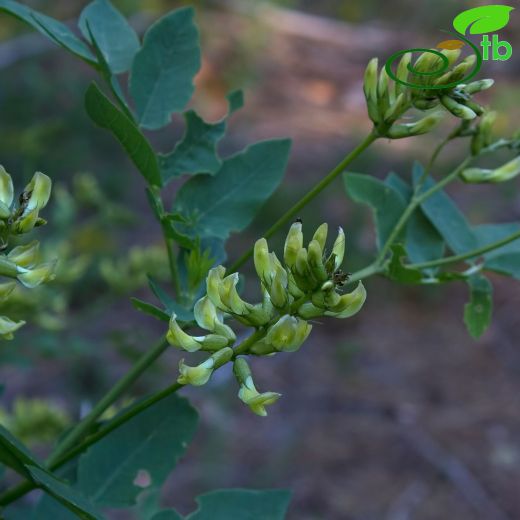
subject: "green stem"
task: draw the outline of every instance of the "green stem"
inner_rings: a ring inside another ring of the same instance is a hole
[[[411,216],[415,209],[419,206],[426,200],[458,177],[460,173],[468,164],[473,158],[468,157],[463,161],[448,175],[442,179],[429,189],[421,193],[415,193],[410,202],[410,203],[402,214],[387,240],[381,249],[376,259],[375,264],[381,266],[387,253]]]
[[[182,388],[184,385],[178,383],[174,383],[163,390],[156,393],[145,399],[118,415],[95,432],[87,437],[80,443],[77,435],[75,442],[76,446],[72,446],[68,441],[69,450],[58,449],[48,460],[46,465],[51,472],[62,466],[75,457],[141,412]],[[29,492],[38,486],[29,481],[25,481],[3,493],[0,497],[0,506],[5,506]],[[266,335],[266,329],[259,329],[241,343],[236,347],[234,357],[246,352],[254,343]],[[68,440],[77,428],[64,440]],[[83,434],[90,428],[83,428]],[[82,423],[95,411],[93,410]]]
[[[76,444],[86,435],[100,416],[118,399],[122,396],[125,392],[150,365],[168,348],[168,343],[163,336],[156,346],[149,350],[144,354],[140,358],[126,375],[121,378],[112,388],[96,405],[87,416],[82,419],[76,426],[59,444],[48,459],[47,464],[51,465]]]
[[[485,253],[499,248],[512,242],[520,238],[520,231],[518,231],[505,238],[491,243],[485,246],[480,247],[462,254],[446,257],[431,261],[407,265],[406,267],[420,269],[439,266],[458,262],[480,256]]]
[[[349,276],[348,283],[351,283],[359,281],[369,277],[375,274],[382,273],[383,267],[375,262],[360,270],[355,272]]]
[[[167,250],[169,267],[174,290],[178,301],[181,305],[183,300],[181,292],[180,279],[179,273],[177,265],[176,256],[173,249],[173,241],[167,237],[166,233],[163,227],[163,233],[165,246]]]
[[[304,207],[320,193],[330,184],[367,148],[379,137],[373,130],[360,144],[356,147],[331,171],[324,177],[308,192],[281,217],[264,233],[265,239],[269,238],[273,235],[299,213],[302,208]],[[228,270],[228,273],[233,273],[247,261],[253,255],[254,247],[250,247]]]

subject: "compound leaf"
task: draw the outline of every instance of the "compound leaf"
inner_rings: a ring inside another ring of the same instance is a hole
[[[185,228],[193,235],[204,237],[215,237],[226,240],[231,232],[240,231],[247,227],[264,202],[269,198],[282,179],[287,163],[290,146],[290,141],[286,139],[259,142],[225,160],[215,176],[203,175],[193,177],[183,185],[178,194],[174,209],[183,215],[189,223]]]

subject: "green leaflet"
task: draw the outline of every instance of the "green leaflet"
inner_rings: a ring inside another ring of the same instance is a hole
[[[484,255],[484,265],[486,269],[510,276],[520,280],[520,238],[511,243],[489,252]],[[479,247],[485,246],[491,243],[505,238],[520,230],[520,224],[516,223],[504,223],[500,224],[488,224],[476,226],[473,228],[478,240]]]
[[[487,5],[465,10],[455,17],[453,21],[453,27],[460,33],[465,35],[469,27],[469,34],[481,34],[495,32],[506,26],[509,20],[510,11],[514,9],[506,5]]]
[[[13,0],[0,0],[0,11],[3,11],[13,16],[26,23],[68,51],[90,63],[96,63],[95,57],[84,42],[75,36],[73,32],[63,23],[50,17],[40,13],[20,3]]]
[[[167,313],[163,310],[154,305],[135,297],[131,297],[130,300],[135,309],[139,310],[139,311],[152,316],[160,320],[168,322],[170,318],[170,314]]]
[[[164,307],[164,311],[160,311],[168,317],[169,319],[174,312],[180,321],[190,322],[194,320],[193,312],[186,309],[176,302],[173,297],[169,294],[156,282],[150,277],[148,277],[149,286],[151,290]]]
[[[470,225],[463,214],[453,201],[443,190],[439,190],[421,204],[421,208],[428,219],[442,237],[451,250],[456,254],[464,253],[477,247],[477,240]],[[435,182],[429,177],[426,181],[422,191],[423,192],[435,185]],[[414,169],[414,185],[422,173],[422,168],[418,167]]]
[[[91,503],[80,493],[55,477],[51,474],[37,467],[28,465],[27,469],[35,482],[57,501],[69,510],[74,513],[73,518],[80,518],[86,520],[103,520],[103,517],[99,514]]]
[[[164,185],[171,180],[184,174],[214,174],[220,169],[222,162],[217,153],[216,146],[225,134],[227,123],[227,119],[232,113],[243,105],[242,91],[234,91],[227,96],[229,106],[227,116],[215,123],[207,123],[193,110],[187,111],[184,115],[186,126],[185,135],[170,154],[159,154],[159,161]]]
[[[134,56],[141,46],[136,33],[121,13],[107,0],[94,0],[83,9],[79,21],[79,27],[83,35],[88,41],[92,41],[90,36],[89,28],[112,73],[116,74],[124,72],[130,69]]]
[[[27,465],[36,466],[40,465],[26,447],[4,427],[0,425],[0,462],[6,466],[11,468],[18,473],[31,480],[31,476],[27,469]]]
[[[182,456],[195,431],[197,420],[197,414],[187,401],[173,394],[163,399],[135,416],[88,449],[81,457],[79,463],[77,488],[95,504],[120,508],[134,505],[137,497],[144,489],[133,484],[139,474],[146,474],[150,480],[150,488],[160,487],[175,466],[178,458]]]
[[[287,163],[290,146],[290,141],[286,139],[265,141],[254,144],[243,151],[225,160],[215,176],[201,175],[193,177],[180,188],[175,204],[174,210],[182,214],[190,224],[186,228],[190,234],[202,237],[215,237],[226,240],[231,232],[240,231],[247,227],[264,202],[270,197],[282,179]]]
[[[161,186],[161,179],[156,156],[151,146],[145,137],[129,118],[122,112],[105,96],[93,81],[87,90],[85,97],[85,105],[87,112],[90,117],[98,126],[110,130],[126,151],[137,168],[146,180],[152,185]]]
[[[492,285],[488,279],[482,275],[476,275],[466,279],[470,290],[470,301],[464,306],[464,321],[468,331],[471,336],[476,339],[482,335],[488,327],[491,322],[492,314]]]
[[[264,490],[260,491],[243,489],[230,489],[228,490],[216,490],[197,497],[198,509],[187,516],[185,520],[232,520],[281,520],[285,518],[290,498],[290,492],[283,490]]]
[[[373,177],[366,175],[348,172],[343,175],[344,184],[348,195],[356,202],[367,204],[372,210],[374,215],[376,231],[376,239],[378,250],[385,243],[400,217],[405,209],[405,201],[397,189]]]
[[[394,244],[391,248],[392,256],[387,267],[387,273],[388,277],[401,283],[419,284],[423,278],[421,271],[414,269],[405,266],[404,259],[408,256],[402,244]]]
[[[197,28],[193,21],[194,13],[193,8],[182,8],[167,14],[152,25],[145,34],[142,48],[136,54],[132,66],[130,80],[130,91],[135,103],[139,125],[148,129],[158,129],[169,123],[171,115],[182,110],[190,99],[194,90],[193,79],[200,67],[200,52]]]

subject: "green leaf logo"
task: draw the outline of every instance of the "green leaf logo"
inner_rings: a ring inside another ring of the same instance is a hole
[[[464,11],[455,17],[453,24],[454,28],[463,36],[469,28],[469,34],[482,34],[494,32],[506,26],[509,20],[509,12],[515,8],[505,5],[488,5],[474,8]]]

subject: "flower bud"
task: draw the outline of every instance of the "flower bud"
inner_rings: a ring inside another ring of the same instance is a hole
[[[408,81],[409,71],[409,67],[412,57],[412,53],[408,52],[403,55],[398,65],[396,72],[396,76],[399,81],[406,82]],[[395,87],[396,89],[396,94],[398,95],[402,93],[406,96],[407,91],[408,87],[398,82],[397,82]]]
[[[202,328],[211,332],[214,332],[218,335],[226,337],[231,344],[236,340],[236,336],[233,330],[223,322],[222,314],[218,312],[215,306],[208,296],[205,296],[197,301],[194,307],[194,314],[197,324]]]
[[[24,214],[34,211],[38,211],[47,205],[50,197],[52,182],[48,176],[40,172],[36,172],[28,185],[25,187],[24,191],[29,197],[24,209]]]
[[[512,179],[520,174],[520,156],[519,156],[498,168],[493,170],[477,168],[469,168],[464,170],[461,175],[464,181],[472,183],[482,183],[487,182],[496,183],[505,182]]]
[[[289,294],[288,291],[288,279],[287,272],[279,263],[275,268],[275,273],[270,286],[267,289],[269,293],[271,302],[276,308],[282,309],[286,307],[288,303]]]
[[[17,278],[20,273],[24,271],[24,269],[19,267],[13,262],[9,260],[6,256],[0,254],[0,276],[6,276],[12,278]]]
[[[30,268],[37,263],[39,256],[39,241],[33,241],[28,244],[22,246],[18,246],[12,249],[7,256],[9,260],[18,265],[26,268]]]
[[[465,120],[469,120],[474,119],[477,115],[472,109],[458,102],[449,96],[445,95],[441,96],[440,100],[444,107],[455,116]]]
[[[322,223],[317,229],[313,236],[313,240],[317,241],[322,251],[325,249],[328,231],[328,224],[326,223]]]
[[[206,350],[219,350],[228,345],[229,341],[226,337],[215,334],[211,334],[204,336],[192,336],[183,331],[177,322],[175,313],[173,313],[169,323],[169,328],[166,337],[167,341],[173,346],[180,348],[189,352],[194,352],[201,349]]]
[[[0,302],[2,302],[6,300],[8,296],[9,296],[16,286],[16,282],[12,281],[11,282],[7,282],[3,283],[0,284]]]
[[[251,310],[252,306],[241,299],[237,291],[236,287],[239,281],[239,273],[233,273],[222,280],[222,282],[219,288],[219,293],[220,299],[225,309],[234,314],[241,316],[247,315],[247,313]]]
[[[324,315],[324,310],[315,306],[313,303],[307,302],[300,306],[298,310],[298,315],[304,319],[310,319],[322,316]]]
[[[376,123],[380,120],[379,114],[377,93],[378,87],[378,58],[372,58],[369,62],[365,71],[363,88],[367,104],[368,113],[371,120]]]
[[[308,264],[314,278],[316,280],[319,282],[323,282],[328,279],[328,274],[325,268],[323,261],[323,251],[320,245],[317,240],[313,239],[309,244],[308,251]]]
[[[307,338],[312,328],[306,321],[289,315],[284,315],[270,328],[264,341],[278,351],[285,351],[290,352],[298,350]]]
[[[292,224],[290,229],[287,235],[284,247],[284,261],[287,266],[291,268],[294,266],[298,252],[303,246],[303,242],[302,223],[298,221]]]
[[[489,111],[484,113],[474,134],[471,141],[471,149],[472,155],[476,155],[485,147],[489,146],[492,141],[492,131],[497,115],[496,111]]]
[[[4,167],[0,165],[0,201],[3,205],[9,209],[11,205],[13,200],[14,194],[13,184],[11,176],[7,173]]]
[[[227,347],[220,350],[211,356],[202,363],[197,366],[193,367],[186,365],[183,360],[180,361],[179,366],[180,375],[177,380],[178,383],[185,385],[189,384],[195,386],[201,386],[207,383],[213,372],[215,370],[229,361],[233,355],[233,350]]]
[[[470,95],[489,89],[494,83],[494,79],[484,79],[472,82],[464,86],[464,92]]]
[[[389,138],[396,139],[420,135],[427,133],[435,127],[443,117],[442,112],[436,112],[425,117],[414,123],[408,124],[393,125],[390,129],[387,135]]]
[[[14,232],[21,234],[26,233],[32,230],[36,225],[39,217],[38,215],[38,211],[34,210],[21,215],[14,223]]]
[[[209,270],[208,275],[206,280],[207,294],[210,299],[215,306],[221,310],[225,310],[220,297],[220,288],[222,284],[226,271],[222,264],[216,267]]]
[[[342,227],[340,225],[338,228],[338,234],[333,246],[332,253],[335,259],[334,264],[335,270],[339,269],[343,262],[345,251],[345,234]]]
[[[407,105],[407,101],[405,93],[401,92],[398,96],[396,100],[391,104],[384,114],[384,122],[390,124],[396,121],[403,113]]]
[[[347,318],[352,316],[358,312],[362,307],[366,299],[366,291],[362,283],[360,281],[355,290],[350,293],[344,294],[341,296],[338,304],[325,312],[324,315],[331,316],[338,318]]]
[[[273,392],[269,392],[259,393],[256,388],[248,365],[245,359],[241,357],[234,361],[234,373],[240,385],[238,396],[255,414],[262,416],[266,416],[267,414],[265,407],[274,403],[281,397],[281,394]]]
[[[51,262],[43,263],[29,270],[24,269],[24,272],[18,275],[18,279],[24,286],[29,288],[33,288],[45,282],[52,281],[55,277],[56,260]]]
[[[336,306],[340,303],[341,299],[340,295],[333,290],[331,291],[325,291],[321,290],[314,293],[311,298],[312,304],[316,307],[323,309],[328,309],[332,308]]]
[[[14,335],[13,333],[25,324],[25,321],[15,322],[9,318],[5,316],[0,316],[0,338],[4,339],[9,340],[13,339]]]
[[[261,238],[255,243],[254,250],[254,263],[256,271],[261,281],[269,285],[271,279],[274,274],[273,268],[267,242],[265,238]]]

